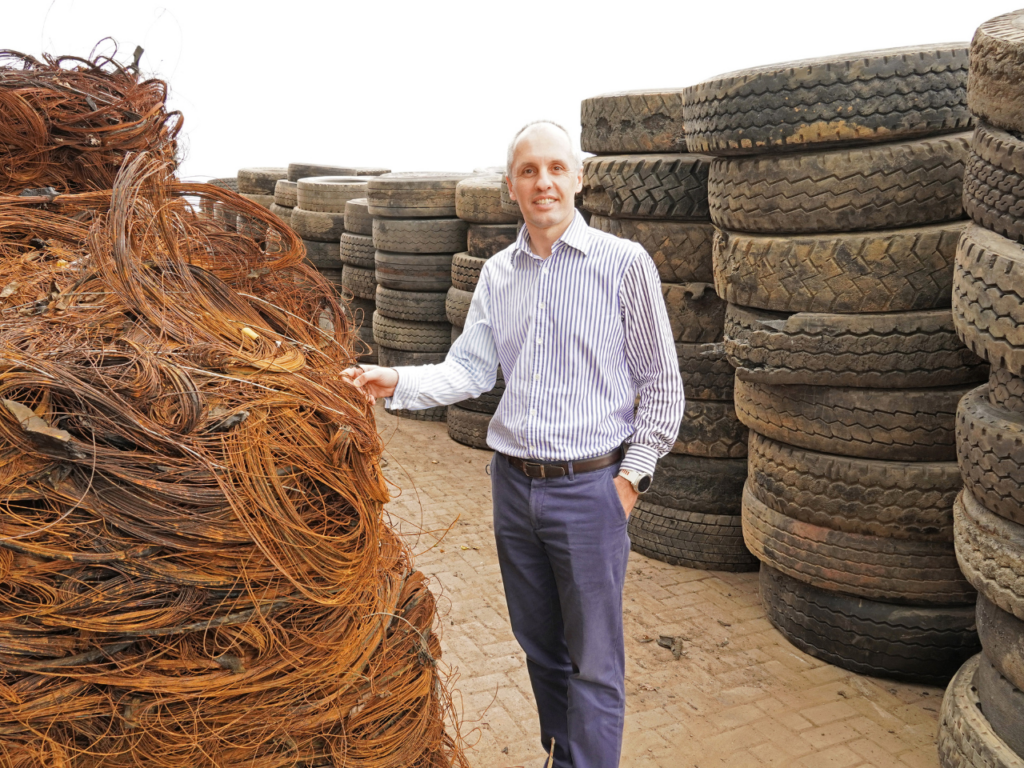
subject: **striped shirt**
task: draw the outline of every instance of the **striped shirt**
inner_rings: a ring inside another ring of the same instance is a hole
[[[506,388],[488,429],[487,444],[494,450],[511,456],[542,461],[575,461],[607,453],[623,443],[629,443],[622,467],[653,474],[657,459],[669,451],[677,437],[684,410],[684,393],[673,338],[654,262],[640,245],[588,227],[578,211],[564,234],[553,244],[551,256],[544,260],[532,252],[528,230],[524,225],[515,243],[484,262],[463,331],[441,364],[398,368],[399,380],[394,396],[385,404],[394,409],[424,409],[478,396],[494,387],[500,362]]]

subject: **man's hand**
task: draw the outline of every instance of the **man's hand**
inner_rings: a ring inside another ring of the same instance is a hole
[[[343,371],[341,375],[348,378],[374,402],[378,397],[391,397],[394,393],[399,379],[398,372],[392,368],[380,367],[376,365],[367,364],[362,366],[350,368]]]
[[[614,482],[620,501],[627,519],[631,513],[639,495],[633,488],[632,484],[622,476],[615,476]]]

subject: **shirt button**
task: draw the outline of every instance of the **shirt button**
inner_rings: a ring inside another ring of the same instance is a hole
[[[542,271],[543,275],[547,275],[549,270],[545,267]]]
[[[534,379],[536,380],[540,380],[541,376],[539,373],[535,373],[534,375]]]
[[[545,309],[545,305],[544,303],[540,303],[539,305],[539,309],[543,310]]]
[[[528,449],[531,454],[535,452],[535,446],[529,446]]]
[[[537,410],[535,409],[531,409],[529,414],[534,416],[537,414]]]
[[[542,344],[542,339],[541,337],[537,337],[536,343],[539,345]]]

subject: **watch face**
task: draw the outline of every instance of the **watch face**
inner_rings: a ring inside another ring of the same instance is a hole
[[[637,489],[639,493],[644,493],[648,491],[651,486],[652,482],[652,476],[646,474],[641,476],[637,483]]]

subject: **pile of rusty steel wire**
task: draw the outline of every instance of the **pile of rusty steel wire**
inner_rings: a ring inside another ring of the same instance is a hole
[[[303,262],[302,241],[269,212],[224,189],[175,180],[167,121],[146,118],[147,132],[136,137],[109,190],[101,188],[117,154],[92,155],[87,141],[72,156],[51,155],[32,175],[22,157],[7,156],[6,194],[0,194],[0,766],[58,768],[145,766],[149,768],[417,767],[466,766],[435,632],[435,600],[382,511],[389,494],[378,465],[382,447],[368,401],[341,374],[357,341],[329,285]],[[124,104],[136,91],[132,71],[118,67],[102,89],[81,76],[102,78],[95,64],[27,86],[0,69],[0,143],[23,128],[8,124],[8,108],[28,86],[34,109],[76,114],[72,99],[40,93],[72,82],[82,101],[118,93],[112,114],[144,109]],[[199,209],[203,200],[229,205],[259,224],[260,241],[229,231]],[[58,136],[51,125],[38,135]]]

